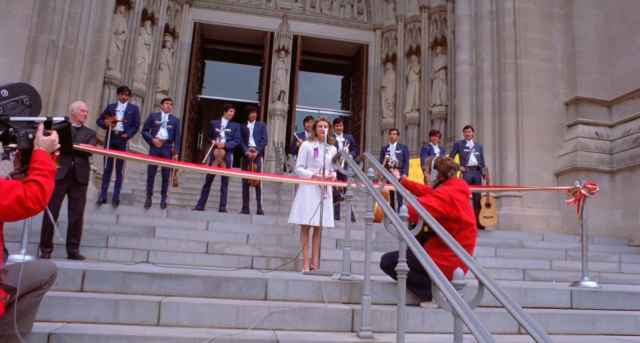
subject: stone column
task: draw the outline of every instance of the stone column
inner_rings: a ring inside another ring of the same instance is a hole
[[[427,133],[430,129],[431,115],[430,117],[429,107],[431,96],[431,61],[429,45],[430,38],[429,27],[429,15],[430,11],[429,6],[429,0],[421,0],[420,4],[421,30],[421,41],[420,45],[421,49],[421,59],[422,73],[420,101],[421,105],[420,118],[420,129],[418,133],[418,142],[420,146],[425,139]]]
[[[395,127],[399,129],[401,134],[400,141],[401,142],[409,146],[408,136],[405,129],[406,121],[403,112],[406,94],[406,77],[405,36],[405,12],[406,10],[404,5],[407,0],[396,1],[397,11],[396,19],[397,23],[397,63],[396,70],[397,74],[396,81],[396,96],[395,119]]]
[[[271,85],[269,93],[268,126],[270,142],[267,146],[266,157],[265,155],[266,170],[270,172],[278,171],[283,167],[276,164],[276,149],[282,149],[284,152],[285,145],[288,140],[286,134],[286,126],[287,114],[289,111],[290,79],[292,63],[292,46],[293,34],[290,32],[287,17],[284,16],[278,30],[275,34],[272,55],[271,73],[270,80]]]
[[[485,158],[490,174],[494,174],[496,170],[496,156],[495,152],[497,135],[496,128],[497,123],[496,114],[498,110],[497,82],[498,68],[497,56],[495,0],[480,0],[476,2],[479,6],[478,12],[479,18],[476,30],[479,36],[477,53],[479,57],[478,62],[478,87],[479,105],[476,109],[477,113],[475,126],[478,142],[484,145]]]
[[[518,133],[519,129],[519,121],[518,98],[517,94],[518,84],[517,52],[515,18],[515,7],[512,1],[498,2],[496,10],[497,17],[498,47],[497,51],[500,65],[498,99],[499,108],[497,121],[498,145],[496,152],[496,169],[493,175],[496,183],[511,184],[521,184],[520,175],[519,150],[521,145]],[[516,206],[521,206],[522,195],[518,193],[502,193],[500,200],[501,208]]]
[[[97,75],[93,72],[105,70],[111,23],[111,17],[104,13],[113,13],[115,1],[90,0],[77,2],[58,0],[36,1],[31,12],[30,24],[20,79],[15,81],[23,81],[32,84],[40,93],[43,103],[42,114],[67,114],[69,103],[80,99],[86,101],[90,112],[87,125],[94,127],[97,115],[102,109],[100,105],[100,97],[103,80],[101,73]]]
[[[474,100],[474,78],[473,33],[472,29],[474,21],[473,9],[475,0],[455,0],[455,30],[456,34],[455,41],[455,103],[454,132],[449,133],[449,140],[453,141],[461,135],[462,129],[465,125],[471,123],[471,116]]]

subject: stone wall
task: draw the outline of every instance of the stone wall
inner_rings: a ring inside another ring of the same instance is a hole
[[[115,0],[52,0],[14,1],[8,0],[0,3],[3,9],[0,13],[0,39],[3,43],[0,59],[0,83],[22,81],[32,84],[41,93],[43,104],[42,113],[53,114],[65,114],[70,103],[81,98],[88,103],[91,115],[99,111],[102,80],[102,73],[104,69],[110,19],[105,13],[110,13]]]

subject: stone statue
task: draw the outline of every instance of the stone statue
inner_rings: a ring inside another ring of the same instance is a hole
[[[153,16],[143,16],[143,26],[139,33],[137,42],[136,43],[136,54],[135,61],[136,64],[134,76],[134,84],[144,88],[146,83],[152,56],[153,34]]]
[[[320,6],[320,10],[321,14],[328,16],[331,16],[332,14],[332,0],[320,0],[321,4]]]
[[[170,94],[169,93],[170,85],[174,67],[174,37],[171,35],[165,34],[163,47],[160,53],[159,64],[158,76],[157,83],[157,91],[166,95]]]
[[[287,61],[287,51],[284,49],[280,49],[277,54],[277,58],[275,64],[275,68],[274,93],[275,97],[271,102],[279,102],[286,105],[288,99],[287,94],[289,86],[287,81],[288,79],[289,69]]]
[[[351,19],[353,17],[355,9],[354,8],[354,0],[345,0],[344,7],[344,13],[343,18],[347,19]]]
[[[119,75],[121,67],[121,62],[128,34],[127,18],[128,12],[126,4],[118,4],[114,15],[112,19],[112,35],[110,44],[110,48],[107,60],[107,70],[112,71]]]
[[[436,46],[432,64],[432,81],[431,104],[431,108],[432,112],[446,112],[448,103],[447,71],[448,67],[448,63],[447,56],[444,50],[443,46]]]
[[[395,0],[385,0],[386,5],[385,16],[385,23],[388,24],[395,23],[395,17],[396,13]]]
[[[418,0],[408,0],[407,5],[408,13],[411,14],[419,14],[420,12],[419,7]]]
[[[395,67],[392,62],[389,61],[384,64],[384,71],[381,89],[382,107],[382,115],[383,119],[393,119],[395,115],[395,106],[396,84],[396,76]]]
[[[408,113],[419,112],[420,104],[420,91],[421,69],[419,58],[414,52],[409,57],[409,62],[407,68],[407,84],[406,99],[405,104],[404,113]]]
[[[309,0],[307,4],[307,12],[312,13],[319,13],[320,11],[320,5],[319,1],[321,0]]]
[[[367,10],[365,0],[356,0],[355,12],[355,16],[357,20],[363,21],[367,21]]]

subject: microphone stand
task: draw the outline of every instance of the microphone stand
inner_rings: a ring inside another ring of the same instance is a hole
[[[323,224],[324,208],[324,202],[328,192],[327,186],[320,186],[321,193],[320,208],[319,243],[318,264],[316,268],[319,270],[321,261],[321,253]],[[325,178],[326,170],[326,161],[327,143],[327,139],[328,129],[325,133],[323,142],[322,155],[322,163],[321,174],[323,179]]]

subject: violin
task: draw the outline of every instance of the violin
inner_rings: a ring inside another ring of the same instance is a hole
[[[384,212],[379,204],[375,202],[374,207],[374,223],[381,223],[384,219]],[[388,154],[384,159],[382,165],[387,169],[393,173],[395,168],[396,173],[397,171],[397,162],[390,159]],[[390,191],[383,189],[381,193],[387,203],[390,203]]]
[[[225,159],[226,155],[226,149],[222,147],[223,148],[219,147],[219,143],[215,143],[213,149],[213,157],[214,157],[213,161],[212,166],[226,168],[226,163]]]
[[[251,147],[248,152],[250,161],[249,164],[249,171],[256,173],[261,172],[258,168],[257,162],[258,154],[257,150],[253,147]],[[256,187],[256,188],[260,186],[260,181],[255,179],[250,179],[249,178],[248,183],[250,187]]]

